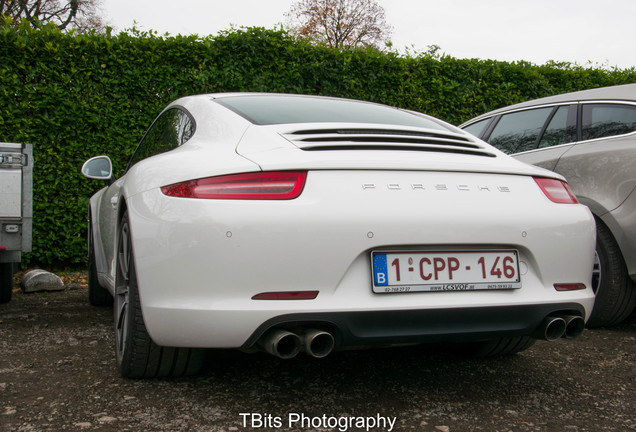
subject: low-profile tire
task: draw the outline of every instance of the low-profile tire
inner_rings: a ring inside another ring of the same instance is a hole
[[[91,305],[99,307],[109,307],[113,305],[113,298],[109,292],[99,284],[96,265],[94,247],[94,242],[91,221],[89,216],[88,237],[88,259],[89,263],[88,270],[88,291],[89,301]]]
[[[528,349],[533,346],[536,341],[535,339],[529,336],[522,336],[520,337],[504,337],[496,339],[469,343],[461,344],[458,351],[462,354],[480,358],[504,356],[518,353]]]
[[[143,318],[137,282],[136,268],[130,234],[130,227],[127,213],[121,219],[117,261],[115,306],[114,311],[117,367],[122,376],[126,378],[145,378],[172,377],[195,374],[199,372],[203,364],[205,353],[202,349],[162,347],[154,343],[147,332]]]
[[[13,263],[0,263],[0,303],[6,303],[10,301],[12,296],[13,284]]]
[[[616,325],[628,318],[636,306],[636,285],[628,275],[626,266],[620,250],[610,231],[601,221],[597,220],[596,260],[593,281],[593,287],[596,297],[591,316],[586,325],[591,328]]]

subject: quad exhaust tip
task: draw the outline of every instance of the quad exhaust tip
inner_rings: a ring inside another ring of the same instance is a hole
[[[283,359],[290,359],[296,356],[301,351],[302,345],[301,337],[288,331],[278,329],[280,330],[275,330],[267,334],[260,342],[261,347],[270,354]]]
[[[548,341],[553,341],[558,339],[562,337],[565,333],[567,325],[565,319],[560,317],[547,317],[540,326],[541,330],[541,334],[542,338]]]
[[[282,359],[291,359],[300,353],[304,347],[304,349],[308,355],[317,358],[321,358],[325,357],[331,353],[335,346],[335,341],[334,337],[331,333],[321,330],[308,330],[302,337],[299,335],[286,330],[278,329],[265,335],[259,342],[260,347],[268,353]]]
[[[569,339],[573,339],[579,337],[582,333],[585,327],[585,323],[582,317],[573,315],[564,315],[562,316],[550,316],[546,317],[538,328],[536,335],[537,338],[549,341],[553,341],[563,337]]]
[[[564,318],[566,322],[566,328],[565,332],[564,337],[570,339],[574,339],[580,336],[585,328],[585,322],[582,317],[578,316],[574,316],[570,315],[571,316],[565,316]]]
[[[305,351],[314,358],[323,358],[330,354],[334,348],[335,344],[335,339],[331,333],[319,330],[309,330],[304,336]]]

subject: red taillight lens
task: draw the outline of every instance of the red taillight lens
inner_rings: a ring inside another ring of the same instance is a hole
[[[547,197],[552,201],[556,203],[571,204],[577,204],[578,201],[566,182],[560,180],[545,178],[534,178],[535,181]]]
[[[307,171],[283,171],[279,172],[261,172],[213,177],[188,181],[160,188],[165,195],[173,197],[209,199],[231,199],[254,200],[288,200],[296,198],[300,195],[304,187],[307,174]]]

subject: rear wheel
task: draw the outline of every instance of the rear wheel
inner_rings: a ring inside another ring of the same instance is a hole
[[[129,378],[148,378],[189,375],[198,373],[202,367],[205,354],[204,350],[187,348],[171,348],[159,346],[152,341],[146,329],[143,319],[137,281],[135,263],[130,234],[130,227],[127,214],[124,215],[121,221],[118,249],[114,314],[117,366],[122,376]]]
[[[587,323],[587,327],[596,327],[616,325],[629,317],[636,305],[636,286],[627,273],[626,266],[619,248],[610,231],[601,221],[597,220],[597,236],[595,265],[592,284],[596,297],[591,316]]]
[[[13,282],[13,263],[0,263],[0,303],[6,303],[10,301],[12,296]]]

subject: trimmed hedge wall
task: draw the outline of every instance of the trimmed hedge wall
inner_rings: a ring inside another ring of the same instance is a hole
[[[88,197],[103,185],[84,179],[79,172],[82,162],[96,154],[108,154],[113,160],[117,174],[121,174],[136,144],[153,119],[167,103],[183,95],[209,92],[248,91],[318,94],[369,100],[424,112],[456,124],[489,110],[529,99],[580,89],[636,82],[636,70],[586,68],[569,64],[534,65],[526,62],[510,63],[438,56],[433,52],[411,55],[360,49],[339,50],[310,44],[294,38],[283,30],[254,28],[227,31],[205,38],[190,36],[162,37],[153,32],[130,31],[114,35],[79,35],[62,33],[53,28],[34,30],[27,26],[11,28],[0,23],[0,141],[34,144],[35,171],[34,186],[34,227],[33,252],[24,256],[24,265],[79,267],[86,264],[86,213]]]

